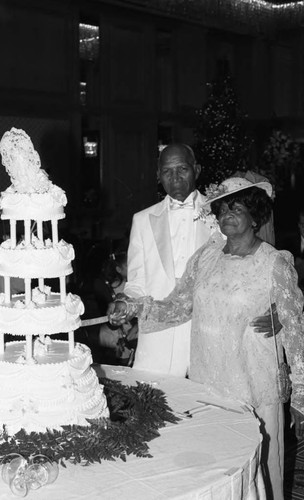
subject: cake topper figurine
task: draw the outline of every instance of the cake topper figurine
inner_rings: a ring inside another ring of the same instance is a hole
[[[29,136],[21,129],[17,129],[13,127],[10,131],[5,132],[0,142],[0,152],[2,156],[2,162],[11,179],[12,185],[16,192],[23,193],[46,193],[50,187],[51,183],[46,172],[42,169],[39,155],[35,149]]]

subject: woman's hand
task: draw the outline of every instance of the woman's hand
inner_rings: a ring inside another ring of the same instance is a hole
[[[297,438],[299,439],[303,438],[304,434],[304,415],[300,412],[291,406],[290,409],[291,421],[291,425],[289,426],[293,427],[294,426],[295,433]]]
[[[111,302],[108,307],[107,312],[108,318],[110,323],[115,326],[119,326],[129,321],[129,319],[127,313],[127,308],[128,310],[127,303],[124,301],[116,300],[115,302]]]
[[[139,314],[142,309],[142,304],[141,306],[135,301],[130,300],[130,301],[126,300],[123,298],[117,298],[115,301],[109,304],[107,312],[108,318],[110,323],[115,326],[119,326],[130,321]]]

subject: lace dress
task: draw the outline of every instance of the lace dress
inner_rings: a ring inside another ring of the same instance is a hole
[[[263,242],[254,255],[242,257],[223,254],[224,241],[218,238],[200,248],[189,261],[185,273],[171,294],[163,301],[154,301],[150,298],[143,298],[144,308],[140,319],[142,332],[149,332],[184,322],[192,317],[190,379],[204,384],[205,388],[226,398],[240,400],[250,404],[255,408],[262,404],[271,405],[279,402],[276,381],[276,361],[273,337],[267,338],[253,331],[249,324],[253,318],[264,314],[272,302],[276,303],[279,319],[283,327],[277,338],[280,357],[282,360],[283,346],[291,369],[293,386],[292,401],[293,406],[303,412],[304,408],[304,337],[301,323],[303,303],[303,296],[297,285],[297,277],[289,252],[277,250],[267,243]]]

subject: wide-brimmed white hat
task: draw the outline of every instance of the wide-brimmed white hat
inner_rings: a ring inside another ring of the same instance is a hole
[[[245,178],[239,177],[232,177],[227,179],[220,184],[211,184],[206,190],[206,198],[205,203],[209,204],[214,201],[242,190],[254,187],[257,187],[265,190],[268,196],[271,197],[272,193],[272,185],[266,181],[262,181],[253,183]]]

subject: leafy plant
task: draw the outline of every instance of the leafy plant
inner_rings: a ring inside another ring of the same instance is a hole
[[[43,454],[53,461],[60,462],[64,467],[66,461],[87,465],[104,460],[110,460],[121,459],[125,461],[128,455],[133,454],[139,457],[150,457],[148,442],[159,436],[158,429],[164,426],[166,422],[177,423],[179,419],[175,417],[167,403],[165,395],[161,390],[154,388],[147,384],[137,382],[137,386],[125,386],[115,380],[101,379],[108,402],[111,418],[90,421],[91,426],[64,426],[62,430],[48,430],[44,433],[40,432],[26,433],[24,428],[10,438],[4,426],[1,436],[0,459],[10,453],[18,453],[27,458],[32,455]]]

